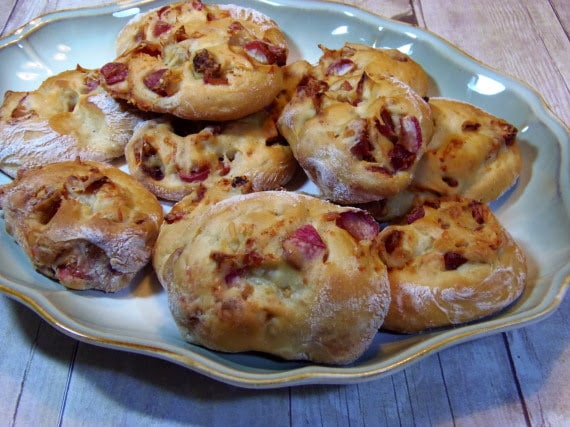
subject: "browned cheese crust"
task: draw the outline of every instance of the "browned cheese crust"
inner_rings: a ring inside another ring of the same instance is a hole
[[[516,140],[517,129],[506,121],[465,102],[442,98],[430,98],[429,102],[435,123],[434,134],[426,152],[419,163],[414,176],[413,186],[419,190],[430,191],[443,196],[460,195],[487,203],[497,198],[514,184],[520,173],[522,162],[518,144]]]
[[[249,183],[253,191],[271,190],[285,185],[292,177],[297,169],[297,165],[290,148],[278,133],[273,119],[266,113],[262,111],[237,120],[208,125],[187,134],[177,129],[176,123],[168,119],[158,119],[145,122],[135,130],[133,137],[126,147],[125,153],[130,173],[135,177],[157,196],[168,200],[177,201],[190,194],[196,195],[220,184],[229,181],[239,186]]]
[[[324,81],[311,76],[300,83],[292,99],[284,108],[278,122],[278,128],[289,143],[297,160],[309,177],[319,189],[323,197],[339,203],[348,204],[372,202],[392,196],[405,189],[411,183],[417,162],[424,152],[433,132],[433,124],[429,105],[407,85],[391,77],[373,77],[361,71],[347,74],[327,76]]]
[[[283,73],[283,82],[281,90],[273,101],[264,109],[277,121],[286,105],[289,103],[296,92],[298,85],[311,75],[314,67],[311,64],[304,60],[298,60],[286,65],[287,66],[282,67]]]
[[[154,196],[132,177],[116,168],[98,162],[82,161],[66,161],[47,165],[22,172],[14,182],[0,187],[0,203],[3,210],[7,232],[13,236],[39,272],[60,281],[62,285],[72,289],[95,289],[107,292],[114,292],[128,285],[136,273],[149,262],[163,216],[162,208]]]
[[[370,76],[377,77],[393,77],[404,83],[422,97],[427,96],[429,88],[429,77],[423,68],[409,56],[396,49],[381,49],[366,45],[354,43],[345,43],[342,48],[335,50],[320,46],[323,53],[314,70],[315,75],[324,78],[335,75],[339,76],[359,72],[364,72]]]
[[[77,69],[62,72],[45,80],[36,90],[28,92],[7,91],[0,109],[0,169],[14,178],[20,168],[29,168],[56,161],[73,160],[78,157],[86,160],[105,161],[122,156],[126,144],[132,134],[132,129],[140,121],[140,117],[108,95],[100,85],[98,72],[77,67]]]
[[[379,235],[382,258],[388,267],[392,299],[384,325],[385,329],[406,333],[420,332],[433,328],[457,325],[497,313],[515,301],[523,292],[527,276],[525,256],[519,246],[502,226],[488,207],[480,202],[456,196],[429,200],[412,210],[401,224],[387,226]]]
[[[352,208],[342,208],[316,198],[289,192],[267,191],[232,197],[198,210],[187,216],[182,215],[163,225],[153,256],[153,263],[159,279],[167,291],[172,313],[183,335],[189,342],[225,352],[260,351],[286,358],[332,364],[343,364],[355,361],[368,347],[382,322],[390,300],[386,269],[379,257],[375,238],[378,231],[378,224],[363,211]]]
[[[431,97],[429,102],[434,123],[434,133],[426,151],[418,162],[411,185],[394,196],[374,202],[357,206],[367,210],[379,221],[389,221],[405,215],[412,207],[424,200],[436,197],[459,195],[486,203],[495,200],[516,183],[522,166],[522,158],[517,140],[517,129],[506,121],[465,102],[444,98]]]
[[[257,11],[237,6],[206,5],[197,0],[170,4],[150,11],[136,18],[123,29],[117,40],[118,57],[101,68],[104,84],[112,95],[129,101],[142,110],[163,113],[170,113],[179,117],[196,120],[230,120],[240,118],[257,111],[272,102],[282,86],[282,67],[286,62],[288,51],[286,38],[274,21]]]

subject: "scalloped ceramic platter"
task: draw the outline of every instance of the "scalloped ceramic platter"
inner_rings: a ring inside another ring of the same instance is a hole
[[[528,256],[530,283],[520,300],[498,316],[465,326],[418,335],[406,336],[379,332],[369,349],[357,362],[347,366],[335,367],[285,361],[258,354],[227,354],[210,351],[183,341],[169,312],[166,295],[148,268],[130,287],[112,295],[89,291],[71,291],[35,272],[21,250],[5,232],[2,219],[0,225],[0,290],[30,307],[56,328],[79,340],[102,346],[150,355],[171,361],[226,383],[252,388],[267,388],[302,384],[351,383],[378,378],[393,373],[428,355],[460,342],[523,326],[543,318],[559,306],[570,281],[570,221],[569,132],[545,106],[540,96],[522,84],[485,67],[436,36],[414,27],[382,18],[348,6],[322,2],[278,0],[233,1],[233,3],[255,8],[273,18],[286,32],[290,40],[291,60],[303,58],[314,63],[320,55],[317,43],[336,49],[348,41],[383,47],[397,48],[410,55],[423,66],[432,78],[430,93],[467,101],[509,121],[518,128],[524,164],[522,174],[516,186],[492,206],[501,221],[525,250]],[[47,76],[77,66],[97,68],[114,58],[114,38],[123,25],[136,14],[167,3],[163,1],[127,1],[113,6],[60,12],[40,17],[0,41],[0,91],[35,89]],[[300,18],[309,14],[310,25]]]

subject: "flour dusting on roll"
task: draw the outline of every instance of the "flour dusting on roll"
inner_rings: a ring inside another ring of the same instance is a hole
[[[168,292],[171,311],[185,338],[189,341],[212,349],[229,352],[259,351],[290,359],[332,364],[345,364],[354,361],[367,349],[383,321],[390,299],[386,268],[379,256],[375,238],[379,230],[377,223],[365,212],[354,208],[344,208],[313,197],[284,191],[269,191],[231,197],[163,226],[155,250],[153,262],[160,281]]]

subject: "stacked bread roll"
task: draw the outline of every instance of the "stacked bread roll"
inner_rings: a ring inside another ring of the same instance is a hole
[[[321,46],[322,56],[312,64],[304,59],[289,63],[286,30],[257,10],[231,5],[210,5],[194,0],[167,5],[136,16],[117,35],[115,59],[95,70],[79,68],[48,78],[35,92],[7,92],[0,113],[0,169],[16,179],[0,189],[0,200],[7,229],[29,257],[36,269],[71,289],[96,289],[112,293],[126,287],[149,261],[168,296],[170,310],[184,338],[191,343],[226,352],[258,351],[283,358],[329,364],[347,364],[358,360],[380,329],[409,334],[475,321],[502,311],[520,297],[527,281],[524,253],[486,205],[515,184],[522,165],[514,126],[468,103],[440,97],[429,97],[430,77],[420,64],[399,51],[348,43],[337,49]],[[295,190],[308,179],[319,192],[304,195]],[[129,173],[117,169],[122,157]]]

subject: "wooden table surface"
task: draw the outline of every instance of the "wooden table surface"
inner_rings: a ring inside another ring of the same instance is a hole
[[[248,390],[225,385],[173,364],[149,357],[94,346],[76,341],[55,330],[26,307],[4,296],[0,296],[0,426],[71,425],[105,426],[118,425],[428,425],[514,425],[553,426],[570,425],[570,298],[568,294],[557,311],[541,322],[514,331],[489,336],[446,349],[388,377],[360,384],[340,386],[310,386],[263,390]],[[565,0],[351,0],[346,2],[383,16],[393,17],[428,29],[442,36],[482,62],[527,83],[538,91],[563,122],[570,123],[570,4]],[[0,32],[7,34],[36,16],[54,10],[103,4],[106,0],[2,0],[0,7]]]

